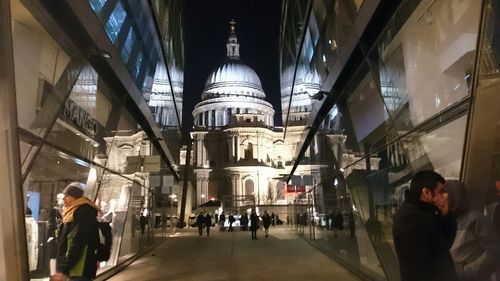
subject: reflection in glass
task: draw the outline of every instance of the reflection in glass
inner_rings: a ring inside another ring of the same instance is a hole
[[[116,5],[108,20],[108,21],[105,25],[105,30],[112,42],[115,43],[119,33],[124,21],[127,16],[127,12],[125,10],[120,0]]]
[[[439,173],[446,178],[458,179],[460,175],[460,169],[462,162],[462,155],[465,138],[465,133],[467,116],[463,115],[455,120],[429,131],[421,131],[415,132],[404,137],[402,141],[412,166],[414,170],[428,169],[432,169]]]
[[[474,61],[476,54],[476,46],[480,15],[481,1],[475,1],[471,0],[458,2],[450,0],[421,2],[400,30],[387,29],[373,49],[371,55],[379,60],[373,63],[380,64],[379,76],[381,89],[385,101],[399,131],[406,132],[430,117],[470,95],[471,74],[474,69]],[[403,9],[401,13],[408,12]]]
[[[96,14],[98,14],[106,3],[107,0],[88,0],[92,8]]]
[[[30,278],[44,278],[49,276],[50,260],[56,257],[56,231],[58,226],[62,221],[62,207],[63,203],[61,193],[65,186],[72,182],[79,182],[84,190],[84,196],[91,198],[95,186],[85,184],[91,180],[92,176],[90,172],[92,166],[86,163],[54,149],[44,146],[41,150],[33,165],[23,186],[25,198],[28,257],[30,274]]]
[[[124,44],[121,51],[121,56],[124,63],[127,64],[129,57],[132,51],[133,46],[136,40],[136,37],[133,26],[132,28],[131,26],[129,32],[127,36]]]

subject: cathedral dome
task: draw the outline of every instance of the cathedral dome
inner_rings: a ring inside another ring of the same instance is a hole
[[[252,68],[241,61],[239,53],[239,45],[235,31],[235,21],[230,21],[230,34],[226,45],[227,53],[227,58],[225,62],[208,76],[201,98],[201,102],[195,105],[193,112],[195,127],[206,129],[214,129],[226,126],[236,126],[241,122],[245,122],[245,126],[265,126],[270,127],[274,126],[274,110],[271,104],[265,100],[266,96],[262,87],[261,82],[257,74]]]
[[[205,84],[204,92],[201,99],[205,100],[214,94],[219,94],[216,96],[226,96],[230,95],[249,96],[264,99],[265,95],[259,78],[255,71],[247,65],[236,59],[229,59],[228,61],[210,74]]]

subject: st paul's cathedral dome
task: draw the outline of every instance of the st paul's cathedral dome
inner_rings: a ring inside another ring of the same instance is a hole
[[[226,61],[209,75],[203,92],[201,96],[201,102],[196,105],[193,114],[195,127],[199,128],[212,129],[227,126],[230,124],[233,117],[242,118],[270,127],[274,126],[274,110],[271,104],[265,100],[266,96],[262,87],[261,82],[257,74],[252,68],[241,61],[240,58],[239,45],[235,31],[235,22],[233,21],[230,26],[230,34],[226,45],[227,51],[227,56]],[[249,116],[241,116],[246,114],[253,116],[249,119]]]

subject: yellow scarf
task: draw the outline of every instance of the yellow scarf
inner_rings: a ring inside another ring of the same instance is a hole
[[[67,223],[72,222],[74,218],[73,217],[74,212],[82,205],[87,204],[91,206],[97,210],[98,211],[101,209],[86,197],[80,197],[68,205],[63,208],[63,223]]]

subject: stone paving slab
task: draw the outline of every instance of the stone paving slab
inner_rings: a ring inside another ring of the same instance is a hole
[[[263,231],[258,231],[259,240],[251,240],[251,233],[238,230],[234,232],[218,232],[213,227],[209,237],[198,235],[197,229],[188,229],[182,230],[169,238],[150,252],[133,263],[128,267],[108,280],[113,281],[145,280],[150,281],[216,281],[229,280],[233,281],[300,280],[361,280],[331,259],[297,236],[285,226],[271,227],[269,238],[264,238]]]

